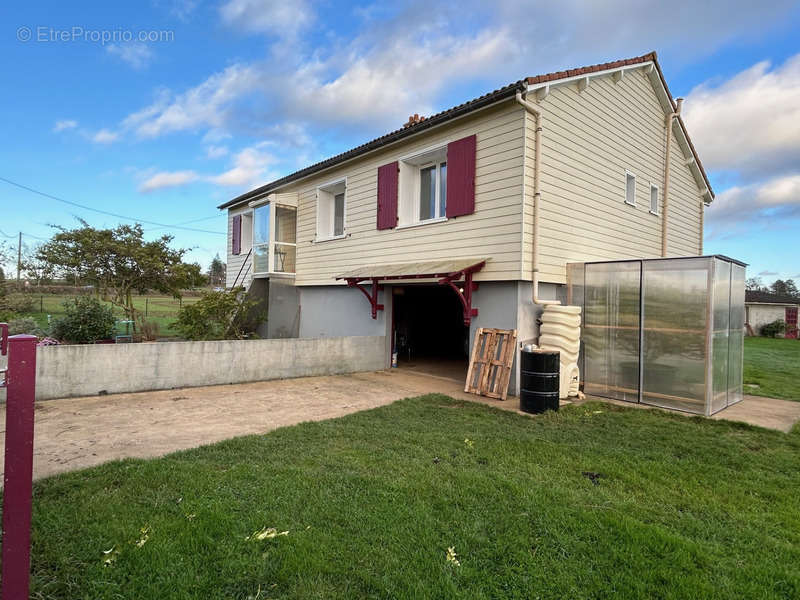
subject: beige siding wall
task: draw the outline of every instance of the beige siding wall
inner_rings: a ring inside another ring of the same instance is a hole
[[[296,285],[332,284],[336,275],[356,267],[374,264],[432,260],[465,257],[487,257],[491,259],[476,280],[515,280],[520,278],[522,189],[524,128],[522,108],[511,101],[404,141],[389,148],[300,182],[283,191],[299,192]],[[409,154],[473,134],[477,134],[475,213],[443,222],[390,230],[377,231],[377,167]],[[347,238],[316,243],[316,186],[347,176],[345,220]]]
[[[686,159],[673,132],[671,152],[668,217],[667,256],[682,256],[701,253],[701,212],[703,204],[699,189],[695,178],[686,164]]]
[[[544,113],[541,184],[542,199],[539,249],[541,281],[565,283],[565,263],[570,262],[661,256],[661,217],[650,213],[650,182],[658,186],[660,205],[663,185],[664,149],[664,112],[648,78],[642,71],[630,71],[616,84],[610,76],[596,79],[581,93],[574,84],[556,86],[540,103]],[[673,137],[673,174],[671,178],[669,251],[671,255],[692,255],[698,253],[700,224],[699,190],[683,159],[677,140]],[[625,204],[625,169],[636,175],[636,207]],[[527,119],[528,163],[532,165],[534,118]],[[533,201],[532,166],[526,177],[526,216]],[[530,246],[532,228],[526,226],[525,252]]]
[[[242,251],[240,255],[236,255],[232,254],[232,238],[233,216],[240,214],[249,213],[252,209],[246,206],[230,209],[228,212],[227,235],[227,258],[226,287],[232,287],[238,274],[247,272],[246,277],[239,279],[239,285],[249,288],[251,280],[252,268],[252,258],[248,258],[248,263],[242,269],[242,266],[248,253],[249,247],[242,246]]]

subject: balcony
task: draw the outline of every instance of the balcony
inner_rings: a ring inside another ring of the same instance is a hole
[[[254,207],[253,214],[253,272],[255,277],[268,277],[273,274],[285,274],[294,275],[296,266],[296,207],[280,204],[270,201]]]

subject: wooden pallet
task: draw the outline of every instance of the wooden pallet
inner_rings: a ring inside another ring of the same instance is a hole
[[[517,330],[507,330],[488,328],[479,328],[476,333],[464,391],[493,398],[506,400],[510,375],[516,347]]]

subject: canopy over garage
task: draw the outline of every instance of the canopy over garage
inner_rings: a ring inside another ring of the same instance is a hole
[[[345,280],[349,286],[357,288],[367,297],[371,306],[373,319],[377,318],[377,311],[385,309],[383,305],[378,303],[379,282],[390,281],[436,279],[440,285],[448,285],[455,291],[462,303],[464,321],[465,325],[469,325],[472,317],[477,316],[478,310],[472,307],[472,293],[477,285],[472,280],[473,274],[481,270],[486,263],[487,258],[464,258],[450,260],[368,265],[335,276],[337,280]],[[372,283],[371,290],[367,290],[364,283]],[[456,286],[456,282],[464,282],[463,286]]]

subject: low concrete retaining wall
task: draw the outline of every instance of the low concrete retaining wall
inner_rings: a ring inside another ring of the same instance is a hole
[[[282,339],[147,343],[104,345],[74,345],[39,347],[37,355],[36,400],[94,395],[104,392],[119,393],[260,381],[274,379],[380,370],[386,367],[385,336],[360,336],[310,339]]]

